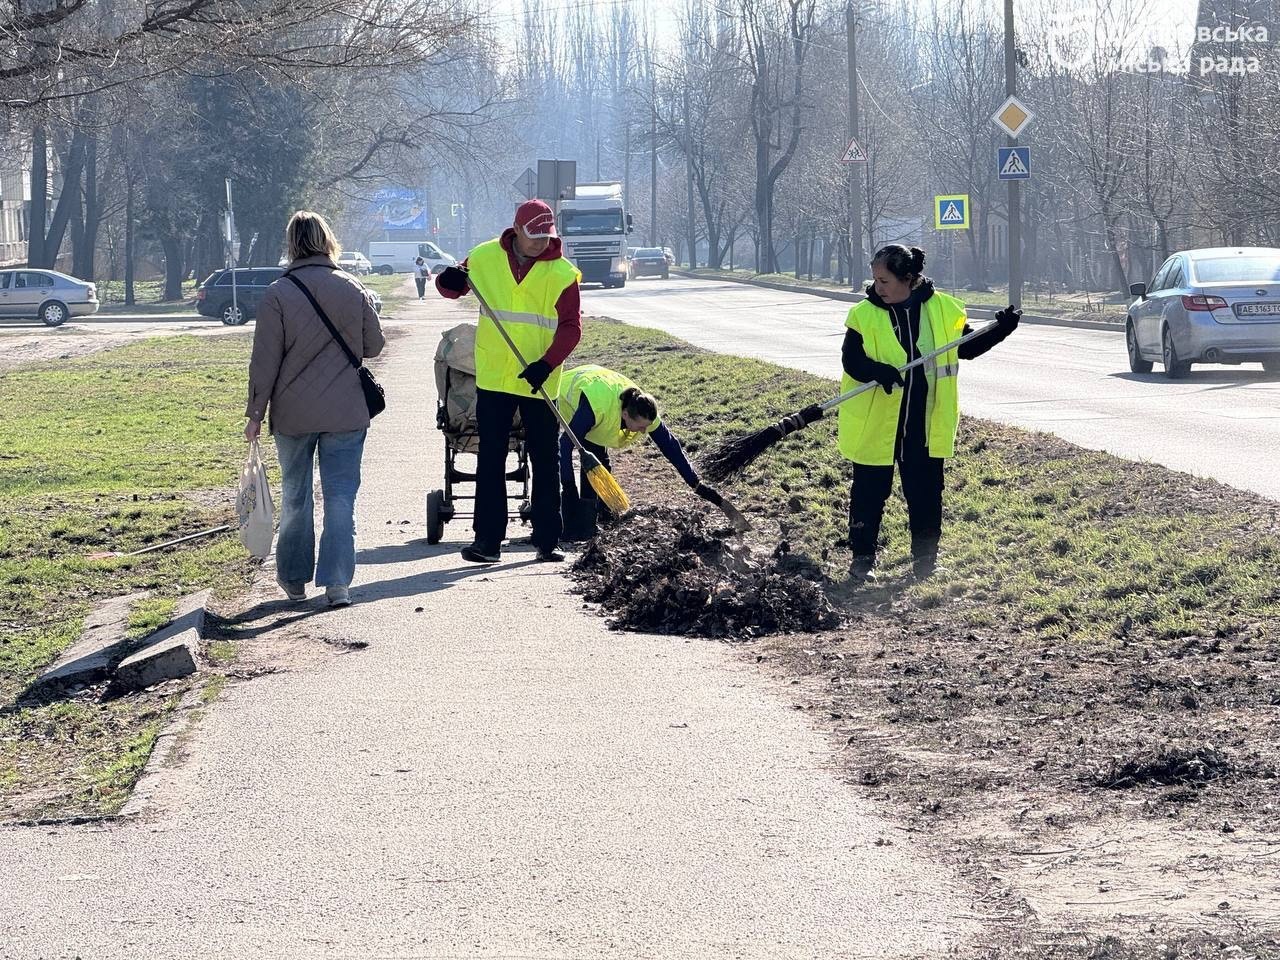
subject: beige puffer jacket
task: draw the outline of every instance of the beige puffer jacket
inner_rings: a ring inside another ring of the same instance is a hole
[[[258,309],[249,374],[248,418],[261,421],[269,406],[271,434],[295,435],[318,432],[345,432],[369,427],[370,419],[356,372],[301,290],[284,276],[269,286]],[[377,313],[358,279],[340,270],[327,256],[295,260],[287,269],[306,285],[358,358],[376,357],[386,344]]]

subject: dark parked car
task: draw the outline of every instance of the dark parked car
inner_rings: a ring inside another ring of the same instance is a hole
[[[258,306],[268,286],[284,275],[284,270],[278,267],[260,267],[256,268],[238,268],[234,270],[235,280],[235,297],[233,303],[232,270],[226,269],[214,273],[196,288],[197,311],[202,315],[217,318],[227,325],[241,325],[254,317]]]
[[[654,247],[640,247],[635,250],[629,261],[630,266],[629,271],[631,279],[643,276],[660,276],[664,279],[669,279],[669,264],[662,248]]]

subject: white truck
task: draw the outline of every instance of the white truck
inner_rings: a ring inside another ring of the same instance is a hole
[[[575,264],[582,274],[584,282],[596,282],[608,287],[624,287],[627,279],[626,251],[627,234],[631,232],[631,216],[624,211],[622,182],[608,182],[576,184],[574,198],[558,200],[557,207],[558,231],[563,241],[563,254]]]
[[[447,266],[456,265],[456,259],[442,250],[433,243],[425,241],[396,241],[392,242],[370,242],[368,258],[371,263],[372,272],[387,275],[398,273],[412,272],[416,258],[422,255],[432,274],[440,272]]]

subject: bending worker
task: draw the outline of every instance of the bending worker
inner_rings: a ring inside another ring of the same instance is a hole
[[[842,356],[844,391],[874,380],[884,389],[864,392],[839,406],[839,451],[854,463],[850,510],[851,579],[871,580],[884,507],[891,490],[894,462],[898,467],[909,516],[914,574],[921,579],[931,576],[936,569],[941,527],[945,460],[954,456],[959,417],[957,383],[960,361],[977,358],[1008,337],[1017,327],[1021,314],[1011,306],[997,313],[995,328],[923,365],[901,374],[898,368],[968,333],[964,303],[937,290],[923,274],[925,255],[921,249],[894,244],[879,249],[871,264],[873,282],[866,287],[866,299],[849,310]]]
[[[626,376],[598,365],[585,365],[566,371],[562,377],[558,403],[571,431],[606,468],[610,467],[609,450],[625,449],[647,435],[696,494],[721,509],[737,523],[744,523],[740,514],[711,487],[700,482],[698,474],[687,458],[678,439],[660,419],[655,398],[642,391]],[[560,472],[566,540],[589,539],[595,535],[597,517],[608,509],[599,502],[582,468],[579,486],[575,485],[573,461],[574,446],[566,433],[560,440]]]
[[[448,267],[437,276],[436,287],[445,298],[456,299],[470,291],[472,280],[528,363],[523,367],[487,313],[481,310],[475,342],[478,450],[473,543],[460,551],[464,560],[477,563],[498,563],[507,527],[506,463],[514,414],[519,410],[524,428],[527,455],[532,469],[531,515],[533,541],[538,561],[562,561],[565,556],[556,550],[561,532],[560,502],[556,468],[558,424],[551,409],[538,393],[540,386],[554,402],[560,388],[561,366],[581,338],[580,272],[563,256],[552,210],[541,200],[528,200],[517,208],[513,225],[499,237],[473,248],[462,268]]]

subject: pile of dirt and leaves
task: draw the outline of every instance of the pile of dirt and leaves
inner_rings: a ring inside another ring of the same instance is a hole
[[[758,554],[725,523],[698,509],[649,505],[636,510],[604,530],[575,563],[573,571],[587,600],[601,605],[611,616],[611,625],[618,629],[730,639],[747,639],[771,633],[826,630],[839,626],[840,620],[822,585],[822,575],[812,563],[792,553],[784,542],[770,553]]]

